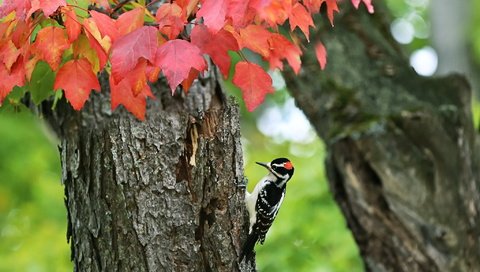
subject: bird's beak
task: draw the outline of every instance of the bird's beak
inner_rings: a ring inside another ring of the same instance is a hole
[[[268,169],[269,171],[270,169],[270,167],[268,163],[258,162],[256,162],[257,164],[262,166]]]

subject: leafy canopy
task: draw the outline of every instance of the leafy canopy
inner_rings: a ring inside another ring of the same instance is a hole
[[[208,68],[206,56],[217,66],[224,77],[228,79],[231,66],[230,50],[240,55],[241,61],[234,66],[233,83],[240,88],[248,110],[252,111],[263,102],[266,94],[273,92],[271,77],[264,69],[248,60],[242,52],[246,48],[257,54],[268,63],[269,69],[283,69],[283,61],[287,62],[295,73],[299,73],[301,66],[301,47],[295,29],[299,29],[309,41],[309,28],[314,27],[312,15],[319,12],[322,5],[326,4],[327,16],[333,26],[333,14],[338,11],[337,0],[200,0],[154,1],[86,0],[4,0],[0,8],[0,105],[16,85],[38,97],[48,97],[49,91],[31,87],[33,78],[37,81],[54,78],[53,89],[62,90],[74,109],[81,110],[92,90],[101,91],[97,75],[101,70],[109,74],[112,109],[122,105],[139,119],[144,120],[147,97],[154,98],[148,83],[156,82],[161,71],[166,78],[173,94],[180,84],[186,92],[197,76]],[[323,70],[326,62],[326,51],[320,42],[316,47],[317,58]],[[363,1],[369,12],[373,12],[372,0],[351,0],[355,8]],[[281,35],[278,28],[289,21],[290,32],[285,35]],[[40,84],[36,82],[36,86],[51,87],[51,84]],[[37,74],[46,75],[39,78],[31,76]],[[49,65],[36,65],[43,62]]]

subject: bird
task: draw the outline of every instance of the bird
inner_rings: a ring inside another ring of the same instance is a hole
[[[248,260],[253,253],[256,243],[263,244],[267,233],[276,217],[286,194],[286,187],[287,183],[292,177],[294,173],[294,168],[292,162],[286,158],[277,158],[267,163],[259,162],[255,162],[268,170],[268,174],[261,179],[256,185],[252,193],[250,193],[246,189],[245,202],[249,215],[249,230],[247,238],[243,245],[240,257],[240,263],[246,256]]]

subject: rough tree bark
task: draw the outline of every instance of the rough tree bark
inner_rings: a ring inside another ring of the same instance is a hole
[[[254,269],[254,263],[238,265],[239,245],[246,235],[244,203],[243,172],[242,150],[240,142],[239,113],[237,107],[224,97],[213,73],[194,85],[187,96],[179,94],[172,97],[166,84],[161,82],[155,86],[156,100],[148,102],[147,121],[141,122],[123,109],[111,110],[107,83],[103,77],[101,94],[93,94],[81,112],[75,112],[63,99],[52,112],[49,106],[44,107],[44,114],[61,140],[60,150],[66,202],[68,213],[68,236],[70,240],[75,271],[246,271]]]
[[[439,78],[426,78],[418,76],[410,67],[407,59],[401,49],[389,35],[389,16],[379,2],[375,2],[377,11],[371,16],[363,8],[357,12],[347,5],[343,6],[333,29],[322,17],[312,38],[311,48],[319,38],[325,43],[329,55],[326,71],[319,71],[312,47],[304,58],[304,69],[299,77],[286,73],[287,84],[297,102],[327,145],[328,153],[326,164],[330,187],[347,220],[357,242],[367,270],[372,271],[480,271],[480,210],[479,139],[472,122],[471,105],[471,90],[463,76],[455,75]]]

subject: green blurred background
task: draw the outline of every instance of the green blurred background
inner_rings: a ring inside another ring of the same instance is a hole
[[[55,143],[46,136],[45,128],[39,120],[26,110],[19,113],[5,112],[0,113],[0,271],[72,271],[72,266],[69,260],[70,253],[66,238],[66,231],[67,221],[63,197],[63,188],[61,184],[61,179],[59,155]]]
[[[268,96],[266,102],[253,113],[246,112],[242,104],[242,130],[246,175],[250,181],[249,190],[265,174],[265,170],[256,165],[254,161],[268,161],[276,157],[289,157],[296,167],[295,176],[289,184],[287,196],[264,245],[257,247],[257,265],[260,271],[363,271],[363,266],[356,246],[343,218],[329,193],[323,166],[325,149],[289,96],[279,75],[274,72],[275,84],[278,91],[273,95]],[[4,105],[0,110],[0,271],[72,271],[69,246],[66,239],[66,212],[64,204],[59,159],[56,140],[43,123],[41,118],[21,109],[20,105],[9,107]],[[439,16],[437,11],[429,13],[429,4],[434,2],[426,0],[388,0],[388,5],[395,18],[391,30],[397,40],[405,45],[406,53],[411,56],[411,65],[426,75],[442,64],[442,57],[431,38],[431,17]],[[465,26],[466,40],[458,41],[468,45],[471,63],[465,73],[469,74],[476,91],[480,53],[480,13],[473,14]],[[465,1],[469,10],[479,10],[480,0]],[[430,63],[434,69],[415,67],[415,57],[420,57],[422,64]],[[474,107],[475,117],[479,116],[479,107]],[[233,95],[240,96],[237,90],[230,90]],[[12,93],[10,97],[23,95],[18,92]],[[449,6],[452,17],[456,11]],[[283,126],[270,126],[275,122]]]

